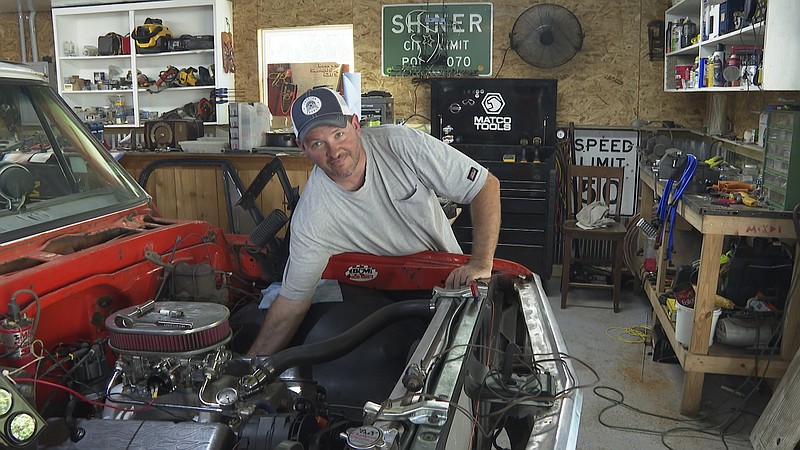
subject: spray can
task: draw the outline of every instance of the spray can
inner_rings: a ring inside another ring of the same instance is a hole
[[[730,67],[735,67],[738,74],[739,72],[740,62],[740,58],[738,54],[733,53],[728,57],[727,66]],[[740,78],[736,78],[738,79],[731,81],[731,86],[740,86]]]
[[[682,26],[681,39],[682,40],[681,47],[683,48],[688,47],[692,45],[692,40],[697,34],[697,25],[688,17],[686,17],[683,22]]]
[[[672,28],[671,45],[672,51],[676,51],[681,49],[681,45],[682,25],[679,19],[674,24]]]
[[[713,64],[713,86],[718,87],[724,86],[725,82],[723,75],[723,71],[725,62],[725,48],[723,44],[717,44],[717,50],[712,54]]]

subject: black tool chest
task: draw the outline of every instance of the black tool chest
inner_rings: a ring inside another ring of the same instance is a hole
[[[544,279],[549,279],[552,272],[553,251],[555,238],[554,234],[555,198],[557,178],[552,157],[534,162],[521,162],[535,160],[552,154],[552,149],[537,149],[521,147],[486,145],[456,145],[457,148],[483,165],[500,180],[501,212],[501,229],[495,257],[510,260],[524,265]],[[471,253],[472,239],[472,227],[469,206],[464,206],[462,212],[453,224],[453,229],[460,245],[465,253]],[[503,155],[513,155],[516,162],[503,162]]]

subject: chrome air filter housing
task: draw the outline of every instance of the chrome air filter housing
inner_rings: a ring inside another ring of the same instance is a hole
[[[139,306],[129,307],[116,312],[106,319],[105,324],[110,334],[109,344],[114,351],[122,354],[133,353],[140,355],[168,356],[172,355],[187,356],[205,353],[227,343],[232,335],[228,320],[230,313],[226,306],[214,303],[190,302],[176,302],[169,301],[153,303],[151,308],[142,314]]]

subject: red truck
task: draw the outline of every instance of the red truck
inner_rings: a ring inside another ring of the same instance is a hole
[[[276,158],[249,189],[232,176],[234,205],[256,225],[250,234],[226,233],[206,222],[160,218],[150,198],[48,85],[42,75],[15,63],[0,63],[0,350],[0,444],[11,448],[396,449],[489,449],[497,439],[506,439],[512,448],[572,448],[576,444],[581,398],[573,368],[538,276],[518,264],[496,259],[494,276],[464,290],[443,290],[443,279],[467,256],[430,252],[394,258],[346,253],[332,258],[324,276],[340,287],[342,301],[314,305],[291,348],[258,358],[243,357],[257,323],[262,293],[278,280],[284,238],[275,236],[286,220],[272,215],[265,218],[251,200],[273,175],[284,176]],[[285,185],[288,204],[298,191]]]

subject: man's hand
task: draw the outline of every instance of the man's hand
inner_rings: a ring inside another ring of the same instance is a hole
[[[452,271],[446,280],[445,287],[448,289],[457,289],[467,285],[474,280],[484,278],[490,278],[492,266],[491,265],[487,266],[476,262],[471,261],[463,266],[457,268]]]
[[[311,304],[311,300],[291,300],[279,295],[268,310],[258,335],[248,351],[246,356],[272,355],[285,348],[296,332]]]

